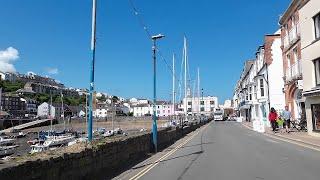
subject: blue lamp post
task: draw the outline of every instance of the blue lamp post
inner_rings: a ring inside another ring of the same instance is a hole
[[[153,126],[152,130],[153,138],[153,143],[155,152],[157,152],[157,125],[156,108],[156,40],[165,37],[164,35],[160,34],[156,35],[151,37],[153,42],[152,50],[153,52],[153,86]]]
[[[91,45],[92,59],[90,69],[90,79],[89,98],[89,111],[88,115],[89,115],[88,119],[87,130],[88,135],[88,139],[91,143],[92,139],[92,135],[93,115],[93,101],[94,83],[94,76],[95,60],[95,56],[96,32],[96,0],[93,0],[92,15],[92,30]]]

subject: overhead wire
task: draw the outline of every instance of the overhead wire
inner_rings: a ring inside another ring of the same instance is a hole
[[[129,2],[129,4],[132,9],[134,14],[137,18],[139,22],[140,25],[145,32],[147,37],[149,40],[152,39],[152,36],[147,25],[146,24],[143,18],[139,12],[133,1],[134,0],[128,0]],[[160,58],[165,64],[169,70],[172,76],[173,74],[173,68],[168,62],[164,56],[163,54],[157,46],[156,48],[156,52],[157,50],[159,57],[160,55]]]

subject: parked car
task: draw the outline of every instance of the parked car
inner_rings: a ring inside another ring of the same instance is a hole
[[[123,130],[119,128],[115,128],[117,129],[114,129],[114,134],[123,134]]]

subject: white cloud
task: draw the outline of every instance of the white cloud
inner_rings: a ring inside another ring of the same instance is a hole
[[[12,47],[10,47],[5,50],[0,50],[0,71],[5,72],[16,72],[16,70],[13,64],[13,62],[17,60],[19,57],[19,51]]]
[[[59,73],[59,70],[56,68],[46,68],[47,73],[53,75],[55,75]]]

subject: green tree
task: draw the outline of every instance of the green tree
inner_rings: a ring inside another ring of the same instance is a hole
[[[106,98],[104,94],[103,93],[101,97],[97,97],[97,100],[101,102],[105,102],[107,98]]]
[[[114,102],[118,102],[119,100],[120,99],[116,96],[112,96],[112,101]]]
[[[14,92],[18,90],[19,89],[23,88],[25,84],[19,81],[15,82],[5,81],[0,81],[0,87],[3,88],[4,93],[5,92]]]

